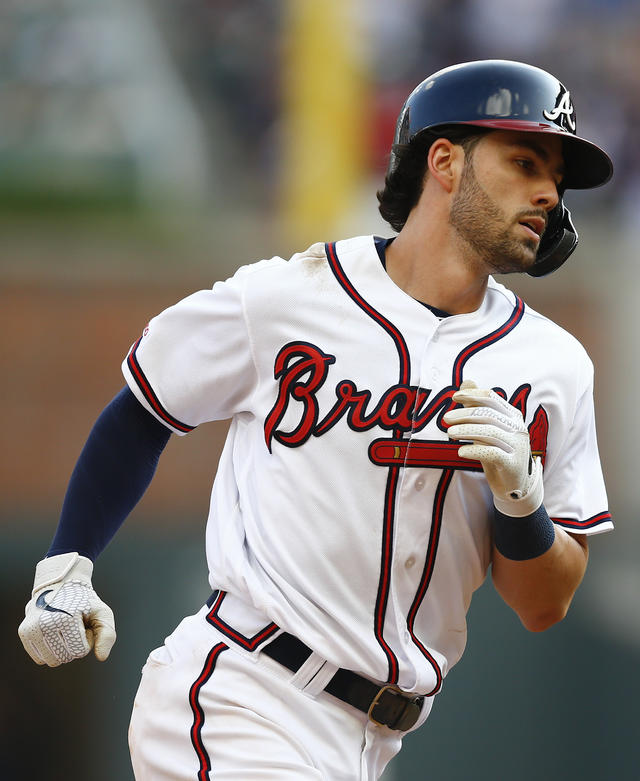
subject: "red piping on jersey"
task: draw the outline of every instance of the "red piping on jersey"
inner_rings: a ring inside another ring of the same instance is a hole
[[[392,684],[398,682],[399,666],[397,658],[384,638],[384,623],[390,587],[394,531],[394,514],[396,494],[400,467],[390,467],[387,482],[384,510],[381,567],[374,617],[374,630],[376,638],[387,659],[388,665],[388,682]],[[404,385],[408,385],[410,380],[410,358],[408,348],[402,334],[394,325],[375,309],[358,293],[345,273],[338,258],[335,243],[327,243],[325,247],[330,267],[339,284],[351,299],[370,317],[390,335],[394,342],[399,358],[399,382]],[[397,439],[402,438],[402,430],[396,429],[393,434]]]
[[[391,467],[389,471],[385,496],[384,516],[380,574],[375,611],[375,620],[374,624],[376,637],[388,660],[389,666],[388,679],[390,683],[396,683],[398,679],[399,669],[397,658],[384,637],[384,624],[390,588],[391,572],[393,553],[393,544],[395,500],[399,475],[399,467]]]
[[[453,475],[453,470],[449,469],[443,471],[435,495],[432,516],[432,520],[426,560],[419,588],[407,616],[407,628],[414,642],[431,664],[436,674],[436,683],[434,687],[426,696],[434,696],[442,686],[443,676],[440,668],[436,661],[425,646],[419,640],[414,631],[415,620],[419,607],[423,600],[430,583],[434,568],[443,515],[445,497]]]
[[[142,338],[142,336],[133,346],[127,358],[127,363],[132,374],[138,386],[145,398],[156,413],[162,420],[175,429],[187,433],[196,428],[181,422],[169,414],[161,404],[141,368],[137,359],[136,352]]]
[[[399,330],[388,320],[370,305],[355,289],[345,273],[338,258],[334,242],[325,245],[331,268],[338,281],[348,295],[373,319],[387,331],[394,341],[400,357],[400,384],[408,385],[410,377],[410,361],[409,352],[404,338]]]
[[[247,638],[224,621],[219,617],[218,612],[227,592],[221,590],[205,619],[231,640],[249,651],[253,651],[262,643],[269,638],[279,630],[279,626],[274,623],[270,623],[257,633],[251,638]]]
[[[210,781],[211,761],[202,740],[201,730],[205,720],[205,715],[199,700],[200,690],[211,676],[221,653],[229,648],[223,643],[219,643],[210,650],[200,675],[190,688],[189,695],[189,701],[194,718],[190,733],[191,741],[199,761],[199,769],[197,775],[197,781]]]
[[[609,511],[604,511],[589,518],[583,521],[571,519],[559,518],[550,518],[553,522],[565,527],[574,528],[587,529],[592,528],[602,523],[608,522],[612,522],[612,517]]]
[[[525,308],[524,302],[516,295],[516,304],[510,317],[501,327],[469,345],[458,356],[454,364],[452,380],[452,384],[454,388],[459,388],[462,381],[462,375],[464,366],[469,359],[477,352],[494,343],[503,337],[512,330],[519,323],[523,316]]]
[[[443,515],[445,498],[455,469],[449,468],[444,470],[436,491],[433,508],[431,529],[424,569],[419,587],[407,617],[407,627],[414,642],[431,663],[439,676],[436,686],[428,696],[437,693],[442,683],[442,678],[439,668],[430,654],[414,633],[414,624],[420,606],[426,594],[434,569]],[[521,320],[524,313],[524,302],[516,296],[516,302],[513,310],[507,321],[499,328],[468,346],[458,355],[454,363],[453,372],[453,388],[460,387],[464,365],[477,352],[491,345],[508,334],[516,327]]]

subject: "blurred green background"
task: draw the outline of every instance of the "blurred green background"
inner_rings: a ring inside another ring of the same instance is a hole
[[[590,567],[567,620],[542,635],[528,634],[486,583],[473,601],[467,654],[448,678],[425,728],[409,738],[384,780],[634,781],[640,777],[640,643],[639,498],[637,477],[638,293],[637,251],[640,184],[640,5],[634,0],[307,0],[6,0],[0,6],[0,388],[4,412],[0,477],[0,591],[2,624],[0,704],[0,779],[15,780],[132,781],[125,734],[143,660],[185,614],[197,610],[208,594],[203,540],[208,496],[227,424],[210,425],[169,443],[153,485],[96,566],[95,586],[115,610],[119,637],[108,664],[89,659],[55,670],[38,668],[25,656],[16,634],[37,562],[48,548],[71,469],[96,415],[123,384],[118,364],[151,316],[183,296],[229,275],[241,264],[276,254],[286,257],[312,242],[371,232],[392,235],[377,215],[375,191],[381,184],[395,118],[405,95],[430,72],[455,62],[488,57],[520,59],[550,70],[570,87],[578,114],[578,132],[605,146],[615,160],[616,179],[600,190],[566,196],[582,240],[568,264],[548,279],[505,279],[534,307],[571,330],[584,343],[596,365],[596,403],[600,448],[617,531],[592,539]]]

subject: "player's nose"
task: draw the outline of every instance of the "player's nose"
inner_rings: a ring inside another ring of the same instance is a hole
[[[536,206],[545,209],[548,213],[559,203],[560,197],[558,190],[558,186],[554,176],[544,176],[539,180],[532,196],[532,203]]]

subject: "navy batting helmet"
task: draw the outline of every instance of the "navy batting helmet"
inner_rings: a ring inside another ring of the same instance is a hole
[[[434,134],[452,127],[463,126],[558,135],[562,137],[565,168],[562,189],[585,189],[603,185],[612,177],[613,166],[609,156],[595,144],[576,135],[576,116],[569,90],[556,78],[542,69],[524,63],[502,60],[481,60],[455,65],[436,72],[416,87],[406,100],[397,121],[394,144],[407,144],[420,134],[428,132]],[[535,265],[528,272],[533,276],[542,276],[558,268],[575,249],[578,239],[570,214],[561,200],[550,215],[548,226],[542,238]],[[388,172],[393,173],[396,161],[392,148]]]

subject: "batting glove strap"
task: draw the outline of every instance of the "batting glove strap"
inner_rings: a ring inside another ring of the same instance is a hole
[[[505,557],[512,560],[521,561],[535,558],[543,554],[553,545],[555,538],[555,528],[544,506],[540,506],[536,511],[525,517],[514,518],[495,510],[494,535],[494,543],[498,551]]]
[[[513,518],[521,518],[528,517],[542,506],[544,498],[543,473],[542,465],[539,458],[529,456],[531,472],[524,478],[524,486],[519,497],[516,491],[508,492],[501,495],[494,493],[494,504],[497,511]]]
[[[42,559],[36,566],[32,597],[45,588],[65,581],[73,570],[74,579],[90,584],[93,571],[93,563],[87,558],[76,552],[70,552]]]
[[[113,612],[98,596],[91,585],[93,565],[91,561],[77,553],[66,553],[42,560],[36,567],[32,597],[25,609],[25,618],[17,631],[27,652],[36,663],[54,667],[85,656],[93,649],[97,658],[105,661],[116,639]]]

